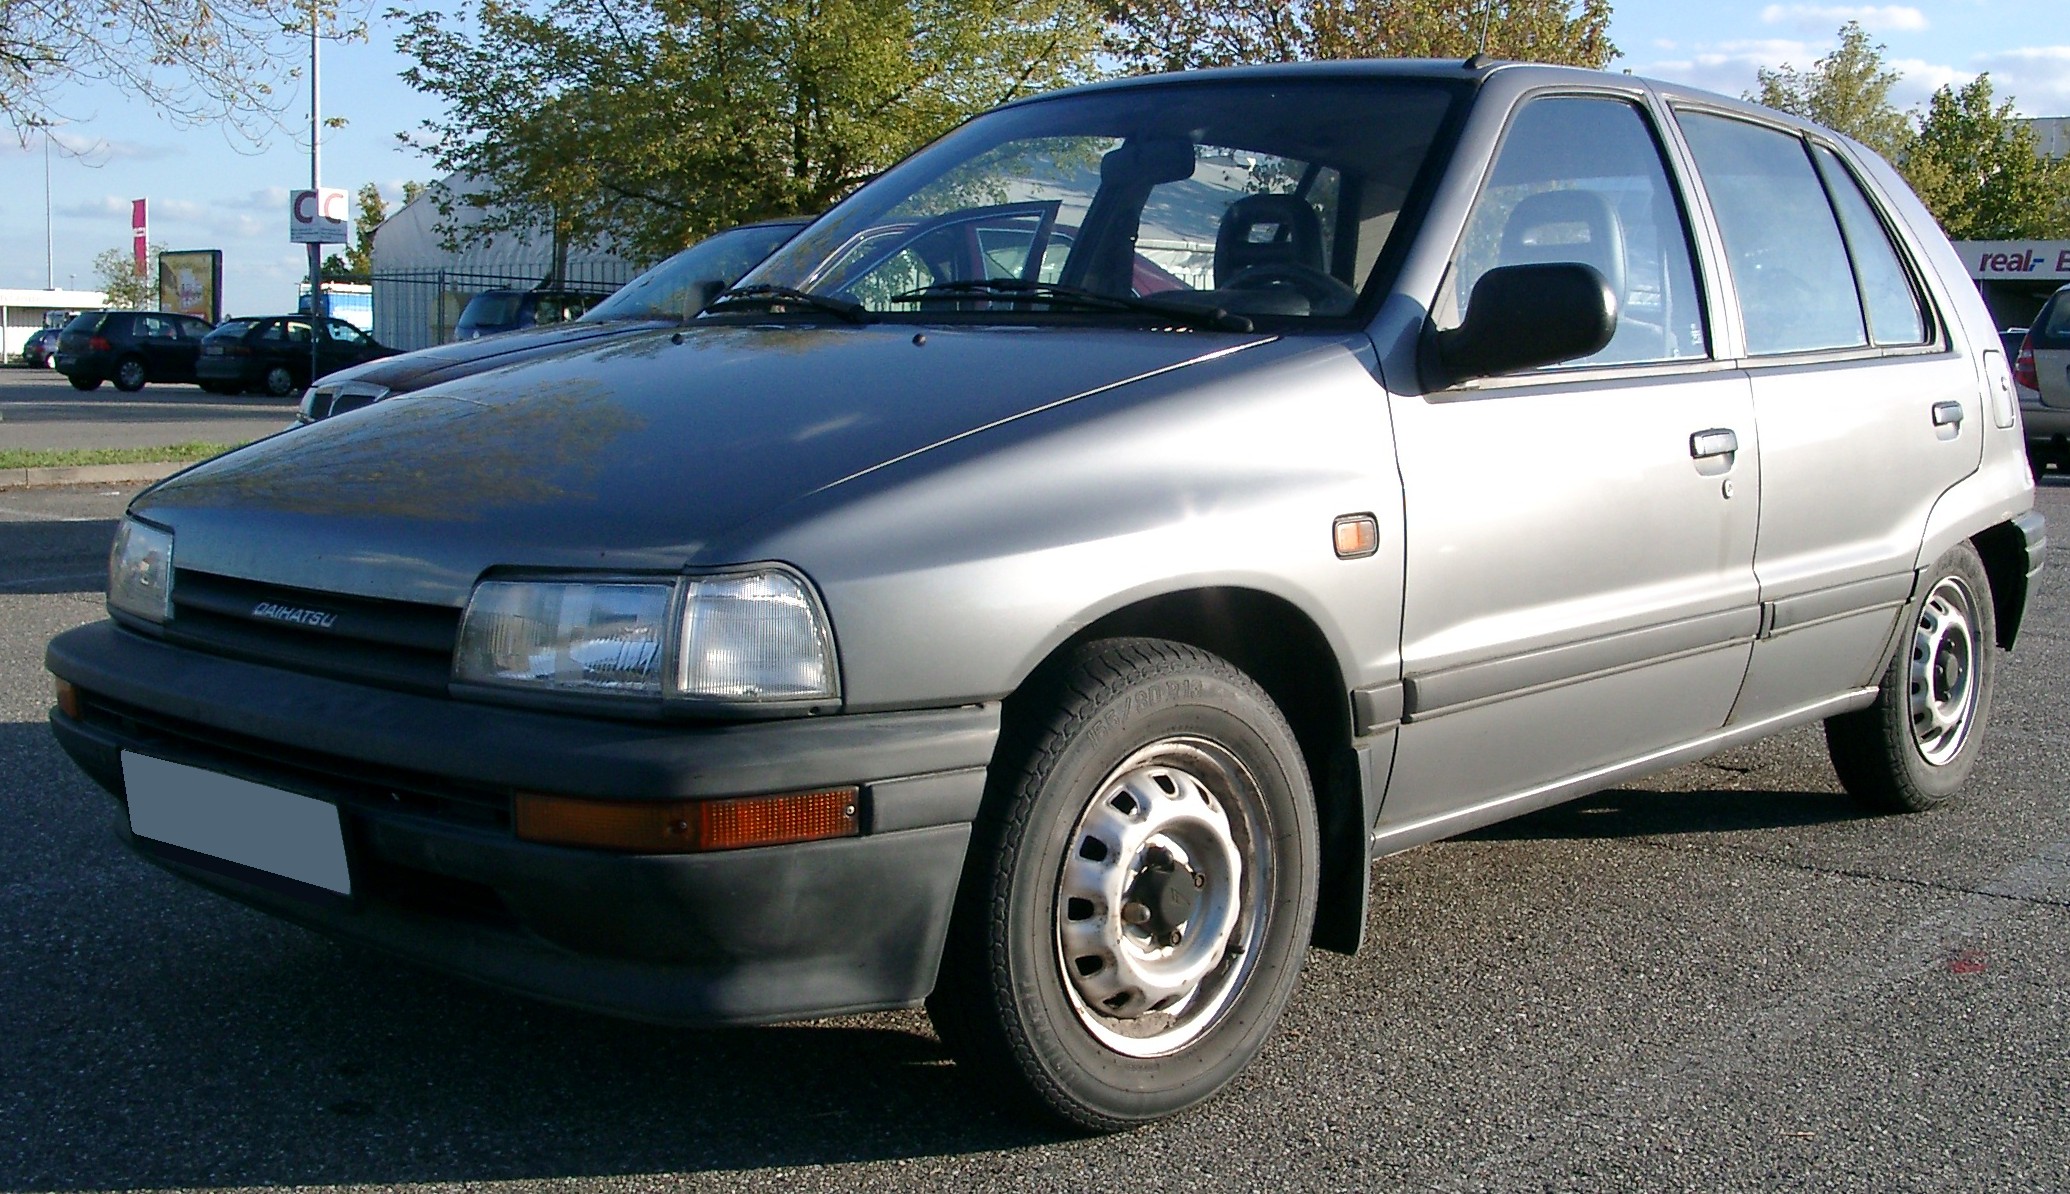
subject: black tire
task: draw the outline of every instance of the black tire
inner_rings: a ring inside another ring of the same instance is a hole
[[[1828,719],[1825,724],[1829,754],[1844,788],[1860,802],[1881,811],[1923,812],[1944,804],[1960,790],[1973,768],[1983,742],[1995,688],[1996,648],[1995,619],[1988,576],[1973,546],[1962,542],[1942,556],[1930,571],[1921,596],[1907,608],[1898,646],[1882,679],[1876,702],[1868,708]]]
[[[262,379],[262,386],[266,393],[276,398],[290,396],[299,388],[293,371],[286,365],[275,365],[267,368]]]
[[[141,359],[134,357],[128,357],[117,363],[112,382],[118,390],[127,393],[139,392],[149,381],[149,371]]]
[[[90,392],[98,389],[102,383],[102,379],[98,377],[91,377],[73,374],[67,376],[69,382],[74,389],[84,392]]]
[[[1034,1108],[1081,1128],[1110,1132],[1166,1117],[1210,1098],[1247,1065],[1268,1039],[1298,981],[1315,914],[1319,834],[1311,788],[1293,732],[1265,692],[1229,662],[1195,648],[1161,640],[1129,639],[1090,643],[1008,705],[1008,726],[973,838],[937,988],[926,1004],[944,1042],[979,1089],[1015,1092]]]

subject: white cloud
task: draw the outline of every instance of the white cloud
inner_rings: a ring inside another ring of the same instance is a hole
[[[1675,82],[1735,97],[1755,89],[1760,68],[1772,69],[1787,64],[1805,68],[1826,51],[1802,41],[1779,39],[1729,41],[1712,46],[1691,46],[1687,57],[1633,65],[1634,74]]]
[[[1761,11],[1760,18],[1764,24],[1782,24],[1808,32],[1836,30],[1845,22],[1854,21],[1871,31],[1919,32],[1929,28],[1929,21],[1921,10],[1908,6],[1824,6],[1800,4],[1770,4]]]
[[[1978,56],[1974,61],[1978,69],[1990,73],[1995,98],[2000,102],[2011,100],[2019,114],[2029,116],[2053,116],[2070,115],[2070,46],[2047,46],[2000,51]]]

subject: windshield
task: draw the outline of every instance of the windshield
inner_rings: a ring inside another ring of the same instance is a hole
[[[747,226],[724,231],[683,250],[636,277],[582,317],[585,322],[620,320],[685,320],[699,313],[714,294],[735,282],[804,226],[801,222]]]
[[[1257,78],[1085,91],[1006,108],[978,118],[874,181],[775,253],[742,281],[742,286],[788,287],[852,302],[885,318],[1022,320],[1037,312],[1071,311],[1073,319],[1144,319],[1158,304],[1121,304],[1142,297],[1269,319],[1351,315],[1424,164],[1454,90],[1436,82],[1341,77],[1300,80]]]

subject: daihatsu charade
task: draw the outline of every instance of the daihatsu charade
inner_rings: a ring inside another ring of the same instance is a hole
[[[542,999],[673,1024],[745,1024],[922,1004],[968,1070],[1076,1124],[1106,1130],[1174,1114],[1224,1087],[1272,1033],[1309,949],[1359,946],[1372,859],[1816,720],[1846,788],[1882,808],[1927,809],[1961,788],[1985,737],[1997,651],[2012,644],[2043,549],[2009,371],[1987,312],[1940,232],[1885,162],[1836,134],[1735,101],[1623,76],[1481,61],[1324,64],[1127,80],[1020,101],[975,119],[878,177],[778,251],[692,323],[471,377],[288,432],[188,470],[136,498],[113,543],[108,619],[55,639],[56,734],[121,804],[121,834],[175,874],[311,927]]]

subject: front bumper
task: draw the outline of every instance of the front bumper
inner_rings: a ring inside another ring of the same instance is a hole
[[[47,668],[80,691],[79,717],[53,710],[52,729],[70,756],[120,799],[124,750],[170,760],[333,802],[341,809],[355,892],[349,901],[319,902],[284,893],[257,877],[166,855],[119,831],[142,854],[179,875],[290,920],[525,995],[635,1018],[685,1025],[756,1023],[915,1004],[930,992],[999,720],[998,706],[717,725],[628,724],[392,692],[172,647],[102,622],[61,634],[46,650]],[[859,838],[694,855],[630,855],[521,842],[509,829],[508,801],[515,790],[625,799],[688,799],[796,790],[838,784],[861,786]]]

